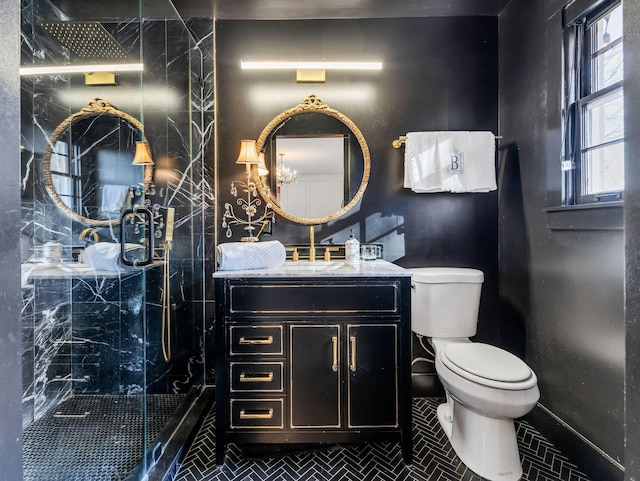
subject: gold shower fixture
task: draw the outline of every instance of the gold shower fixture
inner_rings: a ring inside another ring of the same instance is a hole
[[[122,47],[104,27],[99,21],[53,21],[37,23],[42,29],[54,38],[72,54],[72,61],[78,61],[87,60],[98,63],[124,61],[128,60],[127,54]]]
[[[100,22],[92,21],[54,21],[50,22],[41,22],[37,25],[55,39],[69,52],[69,63],[54,65],[41,65],[25,66],[20,68],[20,75],[37,75],[83,73],[85,77],[85,85],[116,85],[116,79],[115,72],[134,71],[143,71],[143,64],[138,62],[131,62],[126,52]]]

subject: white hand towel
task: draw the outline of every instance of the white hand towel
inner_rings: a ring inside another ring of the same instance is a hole
[[[114,213],[118,213],[124,209],[129,208],[130,204],[129,190],[129,186],[123,185],[119,185],[105,184],[102,188],[101,213],[105,214]]]
[[[495,157],[495,137],[493,133],[481,131],[477,132],[461,131],[437,132],[438,157],[441,163],[442,190],[458,193],[465,192],[489,192],[497,189],[496,180]]]
[[[224,243],[217,246],[216,253],[216,258],[218,266],[218,270],[240,270],[270,268],[279,267],[285,264],[286,257],[286,251],[284,245],[278,241],[268,241],[264,242],[236,242]]]
[[[409,188],[416,192],[435,192],[442,191],[442,182],[440,162],[437,146],[437,132],[408,132],[405,144],[404,183],[404,188]]]

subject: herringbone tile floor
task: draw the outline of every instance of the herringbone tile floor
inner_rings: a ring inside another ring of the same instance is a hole
[[[215,443],[213,414],[208,416],[177,474],[176,481],[370,481],[478,481],[482,479],[467,469],[459,460],[438,423],[436,415],[436,407],[443,400],[435,398],[415,398],[413,404],[414,463],[408,467],[403,462],[400,446],[396,443],[371,443],[319,449],[315,451],[275,457],[268,459],[247,459],[236,445],[229,445],[225,465],[219,468],[215,464]],[[520,453],[523,466],[523,481],[590,481],[574,465],[532,427],[524,421],[516,422]]]

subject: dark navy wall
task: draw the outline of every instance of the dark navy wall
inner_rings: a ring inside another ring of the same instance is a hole
[[[500,128],[506,148],[502,160],[505,174],[500,197],[500,290],[503,312],[510,312],[511,332],[525,332],[526,359],[538,375],[542,406],[554,421],[566,423],[574,435],[573,440],[559,443],[565,451],[592,472],[601,472],[593,479],[621,479],[624,461],[625,289],[625,236],[622,219],[622,208],[575,210],[548,210],[561,204],[560,146],[561,142],[562,28],[561,1],[529,2],[525,0],[512,0],[500,16]],[[579,435],[597,447],[589,456],[581,455]],[[625,64],[629,61],[625,44]]]
[[[640,411],[640,275],[638,269],[640,262],[640,163],[634,160],[640,158],[640,75],[640,0],[626,0],[623,4],[624,32],[625,79],[633,79],[625,84],[625,128],[627,132],[625,143],[625,154],[627,159],[633,159],[625,163],[625,257],[626,261],[625,334],[626,341],[625,428],[625,480],[630,481],[640,479]]]
[[[501,330],[497,312],[497,193],[475,194],[416,194],[402,187],[404,149],[394,149],[391,142],[408,131],[423,130],[497,130],[497,17],[432,18],[363,20],[257,21],[216,21],[217,63],[218,172],[217,197],[218,213],[234,198],[228,193],[231,179],[243,179],[243,169],[235,163],[241,138],[256,139],[267,124],[280,112],[296,105],[312,92],[348,117],[361,129],[371,151],[371,177],[361,205],[341,219],[316,229],[316,241],[331,238],[337,243],[345,242],[351,227],[362,242],[383,242],[387,259],[406,267],[425,266],[467,266],[483,270],[486,275],[480,316],[479,337],[501,344]],[[244,71],[240,69],[240,59],[280,58],[375,59],[384,61],[383,71],[351,73],[328,71],[326,84],[295,83],[295,72]],[[286,243],[308,242],[308,228],[277,218],[273,237]],[[227,241],[223,229],[219,229],[218,242]],[[242,233],[237,228],[231,240],[237,240]]]

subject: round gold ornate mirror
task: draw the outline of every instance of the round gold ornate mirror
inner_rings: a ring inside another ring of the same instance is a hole
[[[265,155],[265,161],[269,174],[260,178],[258,166],[252,166],[253,178],[261,195],[266,202],[270,202],[274,211],[290,221],[305,225],[313,225],[325,223],[341,217],[355,206],[361,198],[367,186],[370,172],[370,155],[368,146],[360,130],[348,117],[327,105],[317,95],[310,95],[298,105],[281,113],[268,123],[256,141],[256,149]]]
[[[84,108],[68,117],[56,127],[49,140],[43,157],[43,174],[47,192],[54,203],[63,213],[75,220],[91,226],[110,226],[119,224],[119,209],[114,207],[114,211],[108,214],[99,210],[110,202],[116,206],[130,186],[139,184],[142,176],[143,189],[147,188],[152,181],[153,165],[146,165],[143,174],[137,166],[131,166],[136,143],[143,131],[143,124],[132,116],[113,107],[103,99],[95,98]],[[114,204],[107,196],[117,199]]]

